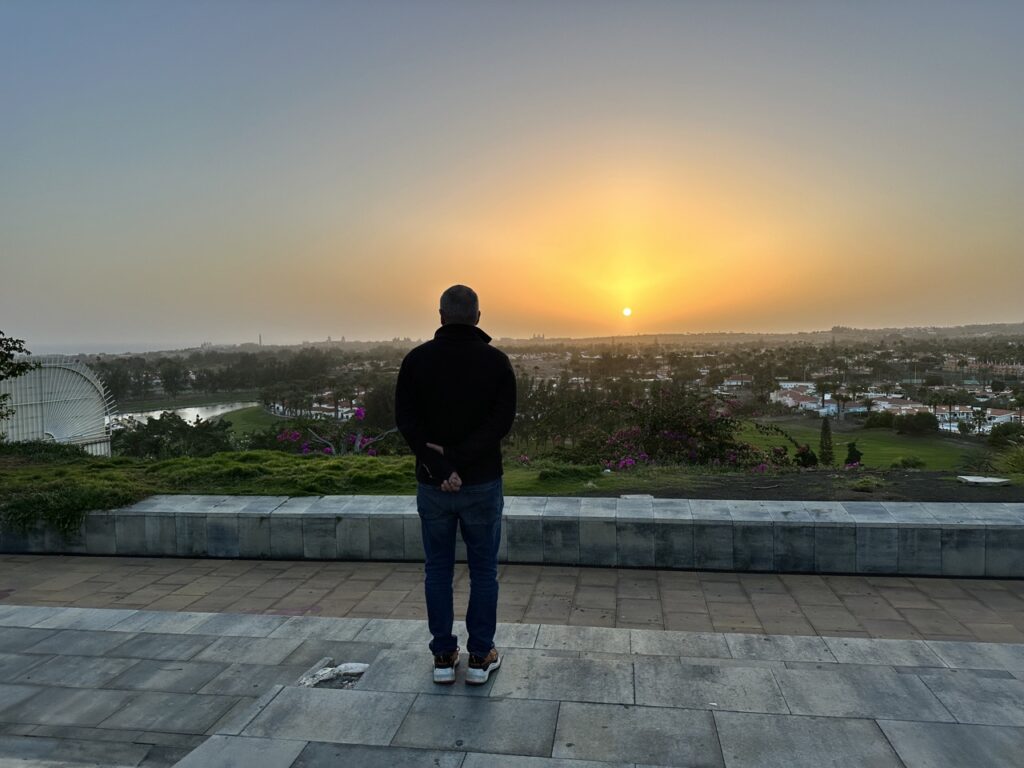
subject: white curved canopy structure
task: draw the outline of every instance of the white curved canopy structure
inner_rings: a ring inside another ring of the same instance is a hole
[[[71,358],[55,357],[34,358],[41,366],[17,378],[0,381],[0,393],[9,393],[8,404],[15,409],[14,415],[0,424],[0,432],[5,432],[7,441],[45,440],[79,445],[92,455],[110,455],[110,437],[106,419],[114,413],[113,401],[99,377],[86,365]]]

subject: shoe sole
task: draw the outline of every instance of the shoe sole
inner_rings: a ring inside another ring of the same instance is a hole
[[[468,668],[466,674],[465,683],[468,685],[482,685],[487,682],[491,673],[498,671],[501,665],[501,657],[499,656],[498,660],[490,665],[486,669]]]
[[[455,683],[456,679],[456,672],[458,665],[457,661],[454,666],[450,668],[435,669],[433,675],[433,682],[438,685],[451,685]],[[441,672],[441,676],[439,677],[439,672]]]

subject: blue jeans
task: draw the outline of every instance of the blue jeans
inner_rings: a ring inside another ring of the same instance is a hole
[[[429,627],[432,637],[430,648],[434,654],[452,653],[457,648],[457,639],[452,632],[454,618],[453,599],[453,583],[457,528],[459,528],[466,546],[471,585],[466,621],[468,632],[467,651],[478,656],[486,656],[493,646],[498,598],[497,563],[504,501],[502,480],[464,486],[457,492],[445,492],[429,485],[418,484],[417,505],[420,517],[425,557],[425,593]]]

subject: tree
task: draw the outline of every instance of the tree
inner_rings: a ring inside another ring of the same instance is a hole
[[[894,425],[898,434],[919,435],[923,435],[938,432],[939,428],[937,419],[934,414],[923,412],[897,416],[894,421]]]
[[[158,365],[158,370],[164,392],[172,398],[176,397],[183,389],[187,378],[187,370],[181,361],[175,358],[166,358],[161,360]]]
[[[1001,380],[992,380],[990,386],[991,389],[994,394],[997,394],[1003,391],[1007,388],[1005,382]]]
[[[7,336],[0,330],[0,381],[10,378],[16,378],[38,367],[38,363],[25,360],[16,360],[14,355],[19,354],[30,355],[31,353],[25,348],[23,340]],[[5,393],[0,395],[0,423],[14,414],[14,409],[8,405],[9,395]],[[4,438],[4,433],[0,432],[0,439]]]
[[[827,416],[822,419],[819,446],[819,457],[822,464],[830,466],[834,463],[832,434],[830,420]]]

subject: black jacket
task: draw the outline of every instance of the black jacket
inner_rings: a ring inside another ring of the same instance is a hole
[[[489,345],[490,337],[474,325],[447,324],[437,330],[433,339],[411,350],[403,360],[396,385],[396,424],[416,456],[416,476],[420,482],[439,486],[455,469],[466,486],[498,479],[503,473],[500,440],[510,431],[516,412],[516,380],[510,361],[504,353]],[[444,457],[425,446],[428,442],[444,446]]]

